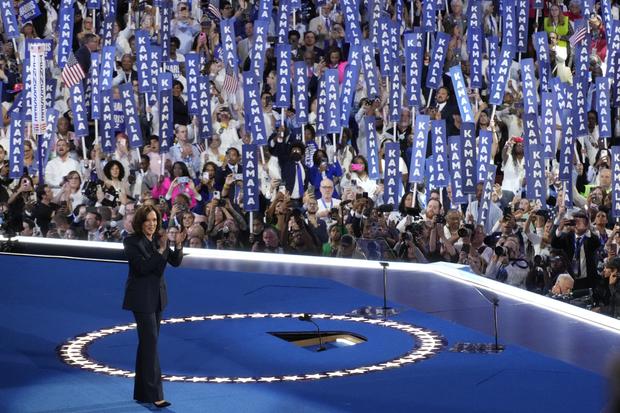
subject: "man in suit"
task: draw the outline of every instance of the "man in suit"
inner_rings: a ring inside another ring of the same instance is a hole
[[[183,256],[182,249],[186,236],[186,230],[176,233],[174,252],[169,249],[167,236],[158,234],[162,227],[161,215],[153,205],[144,205],[136,211],[132,226],[135,233],[124,240],[124,251],[129,263],[129,272],[125,287],[123,309],[132,311],[136,320],[139,342],[137,354],[133,397],[139,403],[152,403],[159,408],[166,407],[171,404],[164,399],[157,345],[162,312],[167,304],[167,289],[163,275],[167,263],[177,267],[181,264]]]
[[[82,46],[75,52],[75,58],[79,63],[83,70],[86,76],[88,76],[91,64],[91,53],[96,52],[99,48],[99,40],[98,36],[92,33],[88,33],[83,36]]]
[[[215,179],[215,188],[221,192],[225,184],[226,178],[230,175],[242,174],[241,156],[238,149],[234,147],[229,147],[226,152],[226,164],[216,170]]]
[[[281,171],[282,180],[290,196],[294,207],[301,207],[303,204],[303,196],[308,187],[309,179],[309,171],[303,160],[305,149],[304,144],[298,141],[290,143],[288,139],[289,135],[286,127],[281,126],[278,131],[270,140],[270,152],[278,158]]]
[[[446,119],[446,128],[447,136],[460,135],[460,130],[455,125],[455,121],[454,116],[460,114],[455,104],[450,101],[450,92],[448,88],[444,86],[438,88],[435,97],[435,104],[437,112],[436,119]]]
[[[565,251],[570,260],[568,271],[575,280],[574,290],[594,287],[598,276],[597,270],[598,262],[598,255],[596,252],[601,243],[599,237],[591,232],[587,214],[580,212],[572,214],[572,218],[563,218],[557,228],[552,234],[551,247]]]

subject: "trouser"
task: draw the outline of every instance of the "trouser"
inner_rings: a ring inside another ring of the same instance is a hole
[[[146,313],[134,312],[134,316],[137,324],[137,329],[139,341],[136,358],[134,389],[134,399],[141,402],[152,402],[163,400],[163,392],[160,366],[157,347],[161,318],[161,312]]]

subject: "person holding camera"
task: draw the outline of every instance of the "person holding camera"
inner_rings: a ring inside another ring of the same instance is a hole
[[[494,250],[494,253],[486,269],[485,276],[510,285],[520,288],[525,288],[529,269],[529,265],[520,251],[519,241],[513,236],[500,238]]]
[[[583,289],[592,288],[596,285],[597,274],[598,256],[597,251],[601,245],[600,238],[590,230],[590,223],[587,214],[580,211],[573,214],[571,218],[562,217],[557,229],[552,234],[552,238],[551,243],[552,247],[565,251],[570,258],[570,262],[568,270],[575,280],[575,289]]]

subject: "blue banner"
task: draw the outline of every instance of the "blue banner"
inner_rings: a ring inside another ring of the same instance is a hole
[[[348,127],[349,123],[349,118],[354,102],[359,73],[359,66],[348,64],[345,70],[343,83],[342,84],[340,99],[340,127]],[[305,75],[305,62],[296,62],[296,68],[298,63],[301,63],[304,71],[303,74]],[[305,100],[307,100],[307,91]],[[305,86],[303,91],[306,91]]]
[[[323,78],[325,83],[326,95],[326,102],[324,107],[326,108],[325,119],[325,133],[340,133],[340,121],[339,104],[338,100],[339,96],[338,73],[338,69],[327,69],[324,71]]]
[[[250,54],[250,64],[251,70],[256,78],[262,80],[262,76],[264,68],[265,54],[267,47],[267,39],[269,24],[269,20],[261,20],[263,19],[255,21],[254,26],[254,46]]]
[[[198,77],[200,74],[201,65],[200,64],[200,56],[196,53],[188,53],[185,57],[186,61],[185,62],[187,85],[187,96],[188,112],[190,116],[199,116],[201,103],[199,97],[199,92]]]
[[[486,229],[489,225],[489,212],[491,207],[492,199],[492,195],[494,188],[495,179],[496,171],[496,166],[492,165],[487,173],[487,176],[485,177],[482,198],[478,204],[478,208],[477,225],[483,225]]]
[[[462,143],[462,164],[463,186],[463,192],[466,194],[474,194],[476,189],[476,165],[477,167],[476,152],[475,125],[474,123],[464,123],[461,125],[460,136]]]
[[[56,99],[56,95],[57,79],[51,79],[47,78],[46,80],[45,93],[45,109],[50,108],[54,106],[54,103]]]
[[[168,152],[172,143],[174,138],[173,119],[172,86],[173,81],[171,73],[165,73],[159,73],[158,81],[159,85],[158,90],[159,116],[159,126],[160,148],[160,152],[164,153]]]
[[[2,21],[3,25],[4,35],[6,39],[18,39],[20,35],[19,26],[18,26],[14,8],[14,4],[13,0],[0,0],[0,12],[2,17]]]
[[[516,0],[516,49],[518,52],[527,53],[528,43],[529,39],[528,38],[529,6],[529,0]]]
[[[575,101],[576,128],[574,132],[576,137],[587,137],[589,132],[588,125],[586,103],[589,86],[588,78],[582,78],[575,76],[573,78],[574,95]]]
[[[589,78],[590,74],[589,71],[590,67],[589,60],[589,47],[582,44],[578,44],[575,48],[575,76],[580,77],[585,77]],[[591,42],[587,42],[588,44]]]
[[[426,33],[431,32],[429,33],[434,33],[436,29],[436,19],[435,0],[424,0],[423,3],[422,9],[421,24],[424,32]]]
[[[534,62],[532,58],[521,59],[521,76],[523,92],[524,114],[538,114],[538,95],[536,85],[536,77],[534,71]]]
[[[277,45],[281,45],[288,44],[289,20],[289,0],[279,0],[279,6],[277,16],[277,29],[276,33],[277,41]]]
[[[602,138],[612,138],[611,121],[610,96],[610,82],[608,78],[600,76],[596,78],[597,95],[596,108],[598,115],[599,137]]]
[[[380,96],[379,79],[376,70],[375,55],[371,40],[364,40],[362,43],[362,59],[364,75],[366,81],[367,97],[375,97]]]
[[[431,140],[433,144],[434,170],[434,184],[438,187],[445,187],[449,185],[450,181],[448,162],[448,156],[446,152],[446,121],[442,119],[440,120],[433,120],[431,123]]]
[[[379,37],[378,33],[379,31],[379,19],[383,10],[383,0],[368,0],[366,12],[368,19],[370,30],[370,34],[369,39],[365,40],[371,42],[373,47],[379,47],[378,41]]]
[[[171,28],[171,23],[173,16],[172,7],[172,3],[169,1],[164,1],[160,7],[161,25],[160,33],[161,47],[161,56],[163,61],[166,62],[170,59],[170,50]]]
[[[115,60],[115,46],[104,46],[101,57],[101,65],[99,87],[100,85],[101,90],[110,90],[112,87],[113,75],[116,67]]]
[[[145,30],[137,30],[135,34],[136,60],[136,66],[138,77],[138,89],[140,93],[148,93],[153,91],[153,84],[150,77],[151,73],[149,62],[151,58],[151,53],[150,36]]]
[[[150,49],[150,53],[151,57],[149,62],[149,66],[151,83],[151,91],[157,94],[158,88],[158,80],[160,72],[160,68],[162,56],[162,48],[159,46],[151,45]],[[151,104],[153,102],[148,102]]]
[[[125,125],[126,133],[128,136],[130,149],[139,148],[144,144],[138,113],[136,108],[134,91],[132,83],[124,83],[119,86],[123,103],[123,107],[125,116]]]
[[[476,183],[483,182],[486,178],[491,165],[493,165],[493,158],[492,160],[491,155],[493,140],[493,135],[491,131],[487,130],[480,130],[479,133],[477,156],[477,170]]]
[[[379,180],[381,177],[379,170],[379,150],[378,152],[379,138],[376,130],[375,115],[364,116],[364,126],[366,133],[367,154],[368,174],[370,179]]]
[[[385,205],[392,205],[396,208],[399,203],[399,199],[401,180],[401,174],[399,166],[400,158],[400,145],[396,142],[386,142],[384,149],[384,189],[383,200]]]
[[[294,64],[294,95],[296,115],[297,123],[302,125],[308,122],[308,102],[307,67],[305,61],[296,61]],[[357,77],[353,86],[354,89],[357,81]],[[260,101],[258,107],[260,110]]]
[[[540,130],[538,122],[538,114],[524,114],[523,124],[524,132],[523,131],[524,144],[524,148],[527,149],[529,145],[542,145],[540,137]]]
[[[104,153],[110,153],[114,152],[115,148],[114,132],[115,126],[113,109],[112,92],[111,90],[102,90],[100,95],[101,109],[100,133],[102,141],[101,146]]]
[[[422,73],[424,49],[419,44],[420,37],[418,33],[410,33],[405,33],[405,68],[406,82],[405,86],[406,90],[406,100],[409,107],[422,107],[421,94],[421,77]]]
[[[469,53],[470,73],[470,84],[471,88],[481,88],[483,84],[482,56],[484,48],[484,37],[483,30],[478,27],[470,27],[467,32],[467,48]]]
[[[272,16],[273,0],[259,0],[258,20],[266,21],[270,21],[272,18]]]
[[[209,139],[212,135],[211,111],[210,104],[211,100],[209,78],[201,75],[198,81],[200,94],[199,99],[202,104],[200,106],[200,112],[198,116],[199,124],[199,137],[204,140]]]
[[[541,87],[541,91],[547,91],[551,89],[549,83],[551,75],[551,70],[549,53],[548,36],[546,32],[542,31],[543,32],[537,32],[533,34],[533,43],[538,59],[538,70]]]
[[[101,0],[87,0],[86,6],[88,8],[86,9],[97,10],[101,8]]]
[[[613,36],[612,29],[613,31],[612,25],[613,20],[612,9],[610,0],[601,0],[600,4],[602,20],[603,20],[605,31],[605,39],[611,39]],[[607,44],[610,45],[609,41]]]
[[[99,80],[100,80],[100,54],[97,52],[91,52],[91,63],[89,76],[90,90],[90,100],[88,104],[90,111],[90,119],[100,119],[100,96],[101,92]]]
[[[542,91],[541,108],[542,130],[542,141],[545,159],[550,159],[555,158],[556,148],[556,126],[555,115],[556,111],[555,104],[555,97],[553,92]]]
[[[46,126],[45,131],[40,140],[40,144],[38,146],[39,153],[38,153],[40,165],[41,165],[43,170],[45,169],[47,162],[49,158],[49,147],[52,137],[56,135],[57,128],[57,124],[59,113],[56,109],[50,108],[46,112]]]
[[[362,38],[362,33],[360,25],[361,20],[357,1],[353,0],[343,0],[343,12],[345,23],[344,25],[345,29],[345,39],[352,45],[357,46],[361,45]]]
[[[380,71],[382,78],[390,75],[392,71],[390,66],[391,60],[391,43],[389,27],[390,23],[390,17],[386,12],[382,12],[379,21],[377,43],[378,41],[379,55]]]
[[[243,185],[243,211],[259,211],[260,207],[259,203],[260,187],[258,157],[258,146],[255,144],[244,144],[242,147],[242,163]]]
[[[222,59],[226,67],[228,67],[237,73],[238,57],[236,47],[234,24],[235,19],[222,19],[220,23],[220,31],[222,50]]]
[[[574,139],[573,128],[574,116],[571,111],[565,111],[562,122],[563,134],[561,142],[560,164],[558,176],[561,181],[570,181],[573,169],[574,149]]]
[[[74,10],[72,6],[68,8],[62,8],[60,11],[57,25],[58,41],[58,47],[57,64],[60,69],[64,68],[69,56],[72,51],[74,22]]]
[[[291,105],[291,46],[288,44],[280,44],[276,45],[277,67],[276,101],[272,104],[274,108],[281,108],[288,109]]]
[[[265,125],[261,102],[259,83],[252,73],[253,72],[245,72],[243,77],[244,107],[246,129],[252,137],[252,142],[259,145],[262,145],[266,143],[268,138]]]
[[[472,29],[476,29],[482,31],[483,25],[483,20],[484,12],[482,2],[479,0],[470,0],[468,3],[467,14],[468,26],[467,30],[468,32]]]
[[[474,115],[463,76],[460,64],[449,68],[449,73],[452,82],[456,100],[458,104],[460,114],[463,122],[474,122]]]
[[[502,18],[502,49],[506,49],[517,50],[517,30],[516,7],[517,0],[503,0],[502,4],[504,10],[501,14]]]
[[[391,74],[391,79],[389,93],[389,109],[388,118],[390,122],[397,122],[400,120],[401,104],[401,80],[400,73],[394,72],[396,73]]]
[[[611,159],[612,181],[612,204],[611,213],[614,218],[620,217],[620,146],[610,146],[611,154]]]
[[[409,168],[409,173],[408,178],[409,182],[422,183],[424,181],[427,139],[431,126],[430,116],[426,115],[417,115],[415,121],[412,150],[411,158]]]
[[[463,190],[462,156],[462,150],[463,150],[460,136],[450,136],[448,139],[448,151],[450,171],[452,196],[451,199],[453,204],[460,205],[468,202],[467,197]]]
[[[103,22],[102,29],[103,46],[112,46],[114,42],[113,39],[114,33],[115,15],[110,15],[105,18]],[[108,2],[104,2],[104,4],[106,3]]]
[[[21,178],[23,171],[24,145],[25,135],[24,137],[25,120],[22,114],[18,112],[13,112],[10,116],[10,131],[9,154],[10,167],[9,168],[9,178],[17,179]]]
[[[490,83],[495,78],[496,68],[499,58],[500,53],[499,40],[498,36],[487,36],[488,46],[489,61],[488,68],[488,78]]]
[[[504,46],[502,48],[500,56],[496,66],[496,71],[495,76],[492,82],[489,99],[489,103],[493,105],[501,105],[503,101],[505,90],[509,75],[509,71],[513,58],[514,51]]]
[[[530,144],[528,149],[526,152],[528,166],[526,169],[526,196],[529,201],[539,201],[543,208],[546,206],[546,190],[547,186],[546,181],[545,170],[544,153],[542,145],[538,144]]]
[[[429,65],[425,84],[427,88],[433,89],[437,89],[441,84],[445,59],[447,52],[447,48],[451,38],[449,34],[441,32],[436,33],[435,43],[431,55],[431,61]]]
[[[70,95],[71,107],[73,118],[74,132],[77,137],[88,136],[88,121],[85,100],[82,83],[78,82],[77,84],[70,88]]]
[[[36,1],[34,0],[24,0],[18,6],[20,18],[22,25],[26,22],[31,20],[41,15],[41,13]]]
[[[608,78],[613,81],[615,85],[620,84],[620,21],[614,19],[612,30],[612,37],[610,42],[608,42],[609,52],[607,71]],[[612,89],[611,98],[612,106],[616,108],[620,107],[620,91],[617,87]]]

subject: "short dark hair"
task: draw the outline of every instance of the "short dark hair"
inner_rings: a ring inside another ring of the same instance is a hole
[[[95,34],[91,33],[87,33],[83,36],[82,41],[82,45],[85,45],[89,43],[90,41],[95,40],[99,37]]]
[[[135,234],[139,235],[143,235],[142,227],[148,216],[151,212],[155,212],[157,217],[157,221],[156,234],[162,227],[162,220],[161,215],[158,209],[153,206],[148,204],[144,204],[137,209],[134,216],[132,223],[132,227]]]

